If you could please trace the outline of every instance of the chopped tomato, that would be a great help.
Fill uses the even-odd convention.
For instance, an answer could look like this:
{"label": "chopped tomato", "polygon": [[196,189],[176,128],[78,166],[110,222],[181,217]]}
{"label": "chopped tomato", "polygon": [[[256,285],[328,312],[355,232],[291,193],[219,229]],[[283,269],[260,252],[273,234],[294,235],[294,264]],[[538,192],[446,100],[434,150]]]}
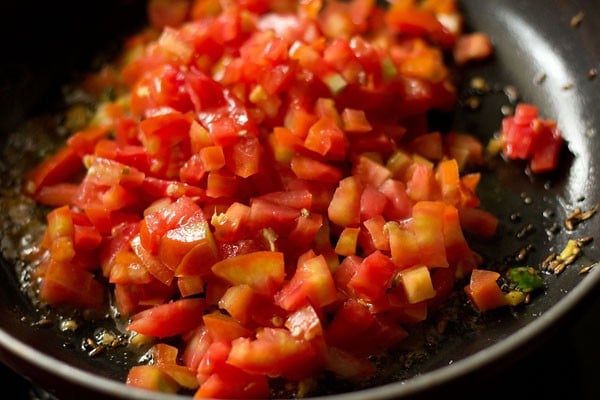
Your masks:
{"label": "chopped tomato", "polygon": [[562,134],[555,121],[540,118],[537,106],[529,103],[519,103],[515,109],[514,115],[503,118],[500,138],[503,152],[511,159],[527,159],[532,172],[537,173],[543,173],[556,169],[563,142]]}
{"label": "chopped tomato", "polygon": [[257,292],[268,296],[273,295],[284,279],[284,256],[281,252],[261,251],[257,251],[224,259],[212,265],[212,270],[215,275],[229,282],[234,285],[246,284],[253,288]]}
{"label": "chopped tomato", "polygon": [[83,164],[80,157],[72,147],[65,147],[46,159],[36,167],[29,172],[25,178],[24,191],[29,195],[35,197],[44,186],[55,184],[75,177],[83,167]]}
{"label": "chopped tomato", "polygon": [[314,252],[310,251],[300,256],[293,278],[275,295],[275,303],[285,309],[291,311],[297,310],[301,306],[309,302],[315,306],[321,308],[337,300],[337,295],[332,275],[325,258],[323,255],[316,256]]}
{"label": "chopped tomato", "polygon": [[493,45],[488,35],[482,32],[476,32],[461,36],[458,39],[453,51],[453,56],[457,65],[463,65],[469,62],[485,60],[493,53]]}
{"label": "chopped tomato", "polygon": [[202,320],[206,306],[204,299],[188,298],[190,299],[182,299],[153,307],[136,314],[132,318],[132,320],[126,329],[149,336],[163,337],[172,336],[185,333],[190,330],[199,325]]}
{"label": "chopped tomato", "polygon": [[238,338],[233,341],[231,351],[227,359],[227,363],[254,374],[263,374],[269,376],[282,376],[294,379],[302,379],[310,376],[324,363],[324,355],[320,353],[318,343],[293,336],[287,329],[279,328],[265,328],[258,332],[255,339],[245,338]]}
{"label": "chopped tomato", "polygon": [[[348,2],[245,0],[241,1],[151,0],[147,5],[149,28],[129,38],[119,59],[86,78],[83,88],[93,97],[112,90],[116,98],[100,97],[96,117],[66,141],[65,145],[24,176],[23,193],[50,208],[38,258],[31,264],[40,299],[52,306],[102,307],[109,298],[121,316],[129,318],[128,331],[154,337],[148,364],[133,366],[127,378],[128,385],[174,393],[193,393],[195,398],[268,398],[280,387],[297,391],[297,397],[311,396],[312,383],[332,375],[355,382],[378,374],[374,359],[403,342],[409,331],[449,297],[456,283],[471,273],[471,283],[465,290],[476,306],[483,310],[503,305],[495,275],[482,275],[482,257],[472,250],[464,232],[491,237],[500,221],[481,208],[477,192],[483,158],[481,142],[469,134],[436,130],[429,125],[431,112],[452,110],[458,97],[448,60],[460,64],[485,57],[493,50],[485,35],[464,35],[456,0],[399,0],[382,9],[374,0],[352,0]],[[555,121],[541,119],[535,106],[520,104],[514,116],[504,120],[501,142],[509,158],[529,159],[533,172],[549,171],[556,166],[562,141]]]}
{"label": "chopped tomato", "polygon": [[126,381],[127,384],[135,387],[169,393],[176,393],[180,388],[176,381],[158,367],[151,365],[138,365],[131,368],[128,374]]}
{"label": "chopped tomato", "polygon": [[498,285],[497,281],[500,276],[498,272],[479,269],[474,269],[471,273],[470,282],[464,289],[476,308],[480,311],[485,311],[504,306],[508,304],[506,297]]}

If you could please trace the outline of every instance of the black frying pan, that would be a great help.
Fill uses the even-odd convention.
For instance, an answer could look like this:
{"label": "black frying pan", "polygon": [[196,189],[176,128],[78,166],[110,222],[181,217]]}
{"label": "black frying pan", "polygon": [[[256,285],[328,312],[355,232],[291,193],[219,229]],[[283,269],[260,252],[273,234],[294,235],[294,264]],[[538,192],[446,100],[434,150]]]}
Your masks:
{"label": "black frying pan", "polygon": [[[530,247],[527,263],[540,264],[551,249],[560,250],[570,237],[598,236],[598,216],[584,222],[573,233],[563,229],[551,234],[547,232],[555,222],[559,224],[576,206],[588,210],[600,200],[600,185],[596,177],[600,164],[600,140],[597,136],[600,128],[600,78],[591,79],[590,70],[600,66],[600,8],[594,2],[558,0],[502,1],[462,0],[462,5],[470,29],[487,31],[495,45],[495,56],[490,62],[471,67],[464,78],[466,83],[473,76],[483,76],[496,90],[482,97],[481,109],[474,111],[460,107],[453,116],[444,120],[456,128],[476,134],[485,141],[497,130],[502,117],[500,107],[509,101],[504,90],[508,84],[517,89],[521,99],[538,104],[543,115],[557,120],[568,144],[559,172],[542,176],[527,176],[523,164],[494,159],[479,188],[484,207],[500,217],[500,240],[477,243],[477,247],[490,263],[500,263],[525,246]],[[143,1],[113,0],[91,5],[80,2],[39,2],[22,0],[18,2],[1,2],[0,13],[3,60],[0,66],[0,127],[3,138],[18,128],[25,118],[47,110],[60,95],[59,85],[71,79],[71,72],[87,68],[99,50],[110,50],[118,40],[144,22]],[[547,290],[523,308],[493,312],[483,318],[480,329],[470,335],[456,330],[425,359],[399,375],[407,379],[362,391],[328,396],[347,399],[433,398],[437,394],[449,395],[478,388],[505,368],[512,367],[564,329],[598,292],[600,268],[593,268],[583,276],[578,270],[600,258],[600,249],[596,241],[584,248],[584,256],[558,276],[546,275]],[[125,354],[91,358],[80,349],[80,337],[31,323],[39,319],[35,309],[20,291],[12,266],[3,259],[0,271],[0,361],[59,398],[183,399],[130,389],[122,383],[128,367],[134,361]],[[535,229],[523,239],[518,237],[523,225],[531,223]],[[585,16],[576,27],[572,18],[581,12]],[[520,213],[520,220],[510,217]]]}

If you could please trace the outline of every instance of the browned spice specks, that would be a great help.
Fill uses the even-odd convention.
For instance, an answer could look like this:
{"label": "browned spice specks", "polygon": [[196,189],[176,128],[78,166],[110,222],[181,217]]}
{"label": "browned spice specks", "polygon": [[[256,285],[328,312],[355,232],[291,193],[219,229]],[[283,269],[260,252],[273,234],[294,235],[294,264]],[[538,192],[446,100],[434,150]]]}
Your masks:
{"label": "browned spice specks", "polygon": [[546,74],[543,72],[541,72],[535,76],[533,81],[534,83],[534,84],[538,85],[542,84],[545,80],[546,78]]}
{"label": "browned spice specks", "polygon": [[[581,255],[582,247],[593,241],[591,237],[584,237],[579,239],[570,239],[563,250],[559,254],[555,253],[550,254],[542,263],[541,268],[543,271],[547,271],[557,275],[563,272],[566,267],[574,263],[577,258]],[[586,272],[590,270],[587,268]]]}
{"label": "browned spice specks", "polygon": [[592,80],[596,78],[598,75],[598,70],[595,68],[590,68],[587,73],[587,75],[588,79]]}
{"label": "browned spice specks", "polygon": [[35,326],[46,327],[52,326],[54,323],[54,321],[48,318],[42,318],[32,324]]}
{"label": "browned spice specks", "polygon": [[535,231],[535,228],[533,224],[527,224],[517,232],[516,236],[518,239],[522,239],[524,238]]}
{"label": "browned spice specks", "polygon": [[564,90],[569,90],[573,88],[574,86],[574,84],[570,82],[566,83],[562,86],[563,91]]}
{"label": "browned spice specks", "polygon": [[85,346],[90,349],[87,354],[91,357],[97,356],[98,355],[102,353],[106,350],[106,346],[103,344],[99,344],[93,339],[89,337],[85,339]]}
{"label": "browned spice specks", "polygon": [[592,263],[594,264],[587,265],[580,269],[579,274],[582,275],[587,273],[593,268],[599,264],[597,263]]}
{"label": "browned spice specks", "polygon": [[567,217],[564,222],[565,228],[570,231],[574,230],[577,224],[590,218],[597,212],[600,207],[600,204],[597,204],[587,211],[583,211],[578,207],[570,213]]}
{"label": "browned spice specks", "polygon": [[99,345],[89,351],[88,355],[91,357],[97,356],[106,350],[106,347],[103,345]]}
{"label": "browned spice specks", "polygon": [[585,15],[583,11],[580,11],[580,12],[573,16],[570,21],[570,25],[572,28],[576,28],[581,25]]}
{"label": "browned spice specks", "polygon": [[521,248],[518,252],[515,258],[516,260],[516,261],[520,262],[524,261],[528,253],[527,248]]}

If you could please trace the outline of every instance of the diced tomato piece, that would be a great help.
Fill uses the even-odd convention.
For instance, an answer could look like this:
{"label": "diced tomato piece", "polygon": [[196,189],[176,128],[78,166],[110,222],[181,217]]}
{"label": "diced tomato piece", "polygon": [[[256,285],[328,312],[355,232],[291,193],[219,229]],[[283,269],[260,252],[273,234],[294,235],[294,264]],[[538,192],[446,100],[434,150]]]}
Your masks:
{"label": "diced tomato piece", "polygon": [[205,315],[204,314],[203,321],[208,333],[213,341],[221,341],[230,342],[239,337],[249,337],[253,332],[243,326],[236,320],[232,317],[219,312],[213,312]]}
{"label": "diced tomato piece", "polygon": [[214,229],[214,235],[217,240],[232,241],[241,237],[245,232],[250,216],[250,207],[244,204],[237,202],[233,202],[224,213],[216,214],[211,218],[211,224]]}
{"label": "diced tomato piece", "polygon": [[233,174],[227,171],[222,170],[213,171],[209,172],[207,180],[206,191],[206,195],[211,198],[218,198],[222,197],[227,198],[234,198],[236,195],[238,183],[237,177]]}
{"label": "diced tomato piece", "polygon": [[72,136],[67,139],[67,145],[75,151],[79,157],[83,158],[84,155],[93,153],[96,144],[102,139],[108,137],[109,130],[107,126],[102,126],[98,127],[92,127],[77,132]]}
{"label": "diced tomato piece", "polygon": [[195,275],[185,275],[183,276],[176,277],[177,287],[182,297],[190,297],[194,295],[201,294],[205,292],[205,278],[201,276]]}
{"label": "diced tomato piece", "polygon": [[432,164],[424,162],[418,162],[412,165],[410,178],[406,183],[406,188],[409,198],[415,202],[422,201],[434,200],[438,198],[439,186],[436,182]]}
{"label": "diced tomato piece", "polygon": [[361,263],[356,273],[349,281],[348,286],[354,289],[356,292],[370,300],[376,300],[384,296],[387,289],[390,285],[397,267],[390,258],[380,251],[375,251],[364,259]]}
{"label": "diced tomato piece", "polygon": [[271,297],[283,282],[285,272],[284,267],[284,256],[281,252],[261,251],[256,251],[250,253],[226,258],[214,264],[211,268],[214,274],[234,285],[247,284],[257,292]]}
{"label": "diced tomato piece", "polygon": [[478,310],[483,312],[492,309],[504,306],[508,304],[508,302],[504,294],[498,285],[497,281],[500,276],[498,272],[479,269],[474,269],[471,273],[470,281],[468,285],[465,286],[464,290]]}
{"label": "diced tomato piece", "polygon": [[421,259],[423,263],[431,267],[448,267],[443,231],[443,217],[445,208],[445,204],[441,202],[417,202],[413,208],[413,228],[421,253]]}
{"label": "diced tomato piece", "polygon": [[70,147],[63,147],[55,154],[46,159],[36,167],[26,174],[23,191],[26,193],[35,197],[42,188],[47,185],[51,185],[72,179],[83,169],[83,163],[75,150]]}
{"label": "diced tomato piece", "polygon": [[412,209],[412,205],[413,203],[408,194],[406,186],[402,181],[395,179],[388,179],[381,184],[379,190],[387,199],[383,213],[388,219],[397,220],[402,220],[410,216]]}
{"label": "diced tomato piece", "polygon": [[140,226],[140,238],[142,246],[153,254],[157,254],[162,236],[169,230],[174,228],[186,220],[197,212],[202,210],[191,198],[184,196],[177,200],[146,214]]}
{"label": "diced tomato piece", "polygon": [[72,263],[57,261],[51,259],[47,264],[40,288],[40,299],[53,305],[63,305],[87,308],[97,308],[104,304],[106,297],[104,287],[100,282],[96,280],[91,272],[75,267]]}
{"label": "diced tomato piece", "polygon": [[278,202],[272,202],[260,197],[251,199],[250,206],[249,226],[255,231],[264,228],[270,228],[279,233],[288,233],[295,221],[300,215],[300,210]]}
{"label": "diced tomato piece", "polygon": [[162,392],[169,393],[177,393],[180,387],[175,380],[157,366],[151,365],[138,365],[130,368],[126,381],[128,385],[140,388]]}
{"label": "diced tomato piece", "polygon": [[386,21],[392,30],[398,33],[415,36],[423,36],[438,43],[445,48],[449,48],[453,46],[455,42],[455,38],[436,18],[433,14],[427,11],[418,9],[413,6],[405,7],[402,2],[396,2],[397,6],[391,6],[386,15]]}
{"label": "diced tomato piece", "polygon": [[316,307],[320,308],[332,303],[338,299],[334,281],[330,270],[324,255],[317,256],[310,250],[299,258],[295,273],[291,280],[278,292],[275,295],[275,303],[288,311],[296,310],[308,301]]}
{"label": "diced tomato piece", "polygon": [[529,103],[520,103],[516,106],[514,116],[510,116],[503,119],[502,124],[501,137],[505,154],[512,159],[529,159],[531,171],[535,173],[541,173],[550,171],[556,168],[563,140],[562,134],[555,121],[540,119],[538,107]]}
{"label": "diced tomato piece", "polygon": [[332,119],[323,117],[313,124],[310,128],[304,142],[304,146],[308,149],[328,158],[336,160],[343,159],[346,154],[346,147],[347,147],[345,134]]}
{"label": "diced tomato piece", "polygon": [[460,66],[473,61],[481,61],[487,59],[493,52],[493,45],[488,35],[482,32],[476,32],[462,35],[457,40],[453,51],[453,55],[455,63]]}
{"label": "diced tomato piece", "polygon": [[141,261],[144,268],[154,277],[165,285],[167,286],[171,284],[174,278],[174,271],[164,264],[159,258],[148,251],[143,245],[138,234],[131,239],[130,244],[133,251]]}
{"label": "diced tomato piece", "polygon": [[410,267],[420,263],[421,261],[421,251],[414,231],[394,221],[390,221],[386,223],[386,228],[389,236],[391,257],[395,264],[401,267]]}
{"label": "diced tomato piece", "polygon": [[150,308],[134,315],[127,329],[147,336],[164,337],[173,336],[187,332],[196,327],[202,322],[204,313],[206,306],[204,299],[198,298],[189,298],[170,302]]}
{"label": "diced tomato piece", "polygon": [[176,227],[169,230],[160,238],[160,244],[158,250],[158,257],[166,266],[175,271],[177,276],[194,275],[203,275],[208,273],[211,267],[219,258],[219,254],[210,228],[202,210],[198,210],[183,222]]}
{"label": "diced tomato piece", "polygon": [[290,251],[294,254],[305,249],[313,243],[322,227],[324,222],[324,217],[320,214],[303,211],[296,219],[294,225],[288,234],[287,239],[291,246],[295,247],[297,251]]}
{"label": "diced tomato piece", "polygon": [[227,166],[235,175],[243,178],[247,178],[258,173],[262,158],[262,152],[258,138],[254,137],[242,137],[232,145],[224,148],[224,155]]}
{"label": "diced tomato piece", "polygon": [[256,295],[255,291],[249,286],[245,284],[240,284],[242,285],[230,286],[218,302],[220,308],[226,311],[230,315],[242,324],[245,325],[251,320],[255,297]]}
{"label": "diced tomato piece", "polygon": [[104,276],[108,276],[110,271],[110,267],[114,261],[117,253],[124,250],[128,250],[130,241],[139,231],[139,222],[131,222],[115,226],[110,235],[104,239],[100,249],[99,258],[100,263]]}
{"label": "diced tomato piece", "polygon": [[447,132],[444,137],[444,144],[446,151],[452,159],[456,160],[460,171],[464,171],[468,167],[476,167],[483,164],[483,145],[478,139],[471,135],[457,132]]}
{"label": "diced tomato piece", "polygon": [[344,130],[348,132],[355,133],[363,133],[368,132],[372,130],[372,126],[369,121],[364,111],[355,109],[345,108],[341,114]]}
{"label": "diced tomato piece", "polygon": [[345,301],[340,309],[336,313],[334,317],[326,329],[326,334],[327,340],[332,346],[351,351],[363,341],[365,334],[374,321],[374,317],[366,306],[362,304],[357,300],[351,298]]}
{"label": "diced tomato piece", "polygon": [[360,224],[360,200],[363,187],[359,180],[353,176],[349,176],[340,181],[328,208],[328,218],[334,223],[343,227]]}
{"label": "diced tomato piece", "polygon": [[78,184],[65,182],[66,183],[58,183],[51,185],[43,185],[36,196],[36,201],[41,204],[57,207],[74,204],[74,202],[79,190]]}
{"label": "diced tomato piece", "polygon": [[407,269],[404,269],[398,272],[399,281],[403,287],[409,303],[413,304],[433,298],[436,294],[435,290],[433,286],[429,269],[425,266],[418,266]]}
{"label": "diced tomato piece", "polygon": [[533,173],[541,173],[554,170],[558,166],[559,158],[563,142],[562,134],[558,127],[553,123],[548,121],[540,121],[538,129],[542,131],[535,142],[531,157],[530,166]]}
{"label": "diced tomato piece", "polygon": [[342,230],[339,236],[335,248],[336,253],[343,256],[347,256],[356,254],[357,248],[358,238],[360,231],[360,227],[347,227]]}
{"label": "diced tomato piece", "polygon": [[386,221],[383,216],[377,215],[363,222],[363,224],[367,231],[370,239],[375,249],[383,251],[390,251],[389,237],[385,228]]}
{"label": "diced tomato piece", "polygon": [[270,387],[266,376],[258,374],[247,373],[238,368],[231,367],[227,365],[215,372],[209,375],[199,388],[194,394],[194,398],[215,398],[258,399],[268,398],[270,394]]}
{"label": "diced tomato piece", "polygon": [[109,282],[116,284],[146,284],[152,282],[153,278],[137,255],[133,251],[123,250],[119,250],[114,256],[111,262],[106,268],[110,268],[109,275]]}
{"label": "diced tomato piece", "polygon": [[227,363],[250,373],[278,377],[286,377],[294,379],[302,379],[310,376],[323,365],[324,357],[317,345],[311,341],[294,337],[287,329],[277,328],[264,328],[257,333],[256,339],[244,338],[238,338],[233,341],[231,351],[227,359]]}
{"label": "diced tomato piece", "polygon": [[298,178],[329,183],[336,183],[343,177],[343,173],[339,168],[318,160],[304,156],[294,156],[291,160],[291,168]]}
{"label": "diced tomato piece", "polygon": [[378,187],[392,175],[390,170],[376,160],[364,155],[358,157],[353,167],[353,175],[357,177],[363,184],[372,186],[376,188]]}
{"label": "diced tomato piece", "polygon": [[316,311],[312,305],[308,304],[290,314],[285,323],[285,327],[291,332],[292,336],[307,340],[311,340],[323,334],[323,328],[321,324],[321,321]]}

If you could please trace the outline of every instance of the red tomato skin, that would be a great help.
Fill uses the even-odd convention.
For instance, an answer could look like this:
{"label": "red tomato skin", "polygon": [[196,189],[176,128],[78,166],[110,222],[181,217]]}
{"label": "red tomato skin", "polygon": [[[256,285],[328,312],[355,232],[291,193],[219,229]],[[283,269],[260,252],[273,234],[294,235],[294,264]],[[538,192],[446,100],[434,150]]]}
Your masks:
{"label": "red tomato skin", "polygon": [[146,214],[140,225],[140,236],[141,244],[152,254],[157,254],[160,246],[160,241],[163,235],[170,229],[174,228],[191,216],[202,209],[191,199],[186,196],[184,196],[162,208]]}
{"label": "red tomato skin", "polygon": [[302,339],[294,338],[287,329],[277,328],[265,328],[257,334],[256,339],[242,338],[234,339],[231,350],[227,359],[227,363],[251,373],[260,374],[275,377],[279,376],[294,379],[302,379],[310,376],[322,367],[324,360],[324,355],[315,341],[309,341]]}
{"label": "red tomato skin", "polygon": [[413,228],[419,247],[421,254],[421,263],[431,267],[449,267],[446,252],[446,248],[443,235],[443,217],[445,209],[445,204],[437,201],[422,201],[415,204],[413,208]]}
{"label": "red tomato skin", "polygon": [[170,302],[150,308],[134,315],[127,329],[144,335],[158,337],[160,338],[173,336],[187,332],[201,324],[206,306],[204,299],[198,298],[189,298]]}
{"label": "red tomato skin", "polygon": [[213,273],[217,276],[235,285],[240,284],[247,284],[256,291],[267,296],[272,296],[279,287],[283,281],[285,273],[284,266],[284,253],[267,251],[256,251],[249,253],[226,258],[214,264],[211,268]]}
{"label": "red tomato skin", "polygon": [[71,147],[64,147],[54,155],[46,159],[36,167],[26,174],[23,190],[26,194],[34,196],[45,186],[55,184],[69,179],[74,176],[82,169],[83,165],[81,159]]}
{"label": "red tomato skin", "polygon": [[333,277],[327,263],[326,258],[322,255],[317,256],[310,250],[299,257],[297,267],[294,275],[290,281],[280,291],[275,294],[275,303],[284,309],[289,311],[298,309],[309,301],[314,306],[320,308],[335,302],[338,298]]}
{"label": "red tomato skin", "polygon": [[217,371],[208,376],[206,379],[194,394],[194,398],[221,398],[225,399],[229,398],[242,399],[262,399],[269,398],[270,394],[270,388],[267,377],[263,375],[247,373],[237,368],[226,365]]}
{"label": "red tomato skin", "polygon": [[[206,275],[209,271],[210,267],[219,259],[218,251],[210,228],[202,210],[198,210],[183,222],[176,227],[169,230],[161,237],[158,252],[158,257],[166,266],[175,271],[178,276],[186,274]],[[185,259],[187,255],[193,256],[192,260]],[[186,264],[182,265],[184,259]]]}
{"label": "red tomato skin", "polygon": [[560,153],[563,143],[562,133],[554,121],[541,119],[537,105],[529,103],[520,103],[516,106],[514,116],[505,117],[502,122],[501,137],[503,141],[503,152],[511,159],[522,159],[529,160],[529,166],[533,173],[543,173],[551,171],[557,168]]}
{"label": "red tomato skin", "polygon": [[40,288],[40,299],[51,304],[72,306],[92,309],[97,308],[104,304],[106,298],[104,290],[101,283],[95,279],[91,272],[78,268],[71,263],[49,260]]}
{"label": "red tomato skin", "polygon": [[336,313],[333,319],[326,329],[325,334],[328,342],[333,346],[351,351],[362,342],[365,334],[373,323],[374,319],[368,308],[355,299],[351,298],[344,302],[340,309]]}
{"label": "red tomato skin", "polygon": [[364,297],[371,300],[376,300],[384,296],[386,290],[390,284],[397,267],[388,256],[378,250],[366,257],[361,263],[355,275],[348,281],[348,286]]}

